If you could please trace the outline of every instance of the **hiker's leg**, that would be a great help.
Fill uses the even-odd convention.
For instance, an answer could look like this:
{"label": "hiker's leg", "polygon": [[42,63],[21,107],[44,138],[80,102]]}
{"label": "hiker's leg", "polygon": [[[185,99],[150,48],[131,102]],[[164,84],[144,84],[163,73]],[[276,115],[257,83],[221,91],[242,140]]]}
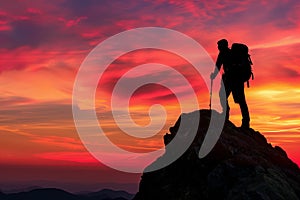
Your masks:
{"label": "hiker's leg", "polygon": [[[220,102],[224,113],[226,110],[226,120],[230,120],[229,119],[230,108],[228,102],[228,98],[231,92],[231,88],[228,80],[227,80],[225,75],[223,75],[222,78],[223,84],[221,84],[221,88],[219,94],[220,98]],[[226,98],[225,101],[222,101],[222,97],[221,96],[225,94],[222,94],[222,91],[225,91]]]}
{"label": "hiker's leg", "polygon": [[245,98],[239,103],[242,115],[242,127],[247,128],[251,127],[250,126],[250,117],[248,108]]}
{"label": "hiker's leg", "polygon": [[231,92],[231,90],[229,87],[226,91],[226,118],[224,119],[229,120],[230,108],[228,101],[228,98]]}
{"label": "hiker's leg", "polygon": [[250,124],[250,117],[248,107],[246,101],[244,90],[244,83],[238,85],[237,86],[233,92],[234,96],[234,98],[235,102],[239,104],[242,116],[242,127],[245,128],[249,128]]}

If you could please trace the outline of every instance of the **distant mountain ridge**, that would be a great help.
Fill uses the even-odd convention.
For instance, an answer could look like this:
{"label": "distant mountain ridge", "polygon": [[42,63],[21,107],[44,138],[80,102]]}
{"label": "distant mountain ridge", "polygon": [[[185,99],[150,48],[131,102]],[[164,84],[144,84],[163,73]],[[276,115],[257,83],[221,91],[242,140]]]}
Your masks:
{"label": "distant mountain ridge", "polygon": [[7,194],[0,192],[0,200],[130,200],[132,199],[134,195],[129,193],[125,191],[116,191],[108,189],[104,189],[100,191],[96,192],[81,194],[73,194],[60,189],[52,188],[43,188],[39,189],[34,189],[29,191]]}
{"label": "distant mountain ridge", "polygon": [[97,182],[93,181],[94,182],[77,182],[57,180],[32,180],[14,181],[0,180],[0,191],[3,193],[17,193],[25,191],[29,191],[34,189],[49,188],[58,188],[74,194],[85,193],[90,193],[94,192],[99,191],[99,188],[109,188],[113,190],[121,190],[126,191],[130,193],[136,193],[137,188],[137,184],[133,182],[122,183],[108,182],[100,182],[102,181]]}
{"label": "distant mountain ridge", "polygon": [[[218,141],[212,150],[205,158],[199,159],[197,152],[203,141],[210,123],[211,110],[202,110],[184,114],[190,120],[199,120],[194,117],[195,112],[200,112],[200,121],[191,122],[191,124],[199,124],[197,134],[193,142],[186,152],[177,160],[165,168],[151,172],[143,173],[140,183],[138,192],[133,200],[220,200],[224,199],[229,200],[300,200],[300,172],[299,167],[288,158],[286,152],[278,146],[274,147],[268,143],[265,137],[258,132],[251,129],[243,129],[237,128],[234,124],[229,121],[225,122],[223,130]],[[174,126],[170,128],[170,134],[164,135],[164,141],[166,145],[179,133],[180,140],[184,140],[185,135],[190,132],[188,129],[181,133],[178,132],[181,121],[180,116]],[[166,155],[169,149],[166,147]]]}

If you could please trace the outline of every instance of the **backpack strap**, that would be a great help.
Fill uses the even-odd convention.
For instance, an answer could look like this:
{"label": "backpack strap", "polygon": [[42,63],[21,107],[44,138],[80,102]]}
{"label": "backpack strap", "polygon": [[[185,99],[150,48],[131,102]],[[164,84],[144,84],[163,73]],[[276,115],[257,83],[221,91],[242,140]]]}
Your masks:
{"label": "backpack strap", "polygon": [[[250,86],[249,80],[247,80],[247,88],[251,87]],[[251,72],[251,76],[252,78],[250,79],[254,80],[254,76],[253,72]]]}
{"label": "backpack strap", "polygon": [[252,62],[250,54],[248,54],[248,58],[250,65],[253,65],[253,62]]}
{"label": "backpack strap", "polygon": [[[251,59],[250,54],[248,54],[248,59],[250,66],[254,64],[253,63]],[[251,79],[254,80],[254,75],[252,71],[252,68],[251,70]],[[250,85],[249,80],[247,80],[247,86],[249,89]]]}

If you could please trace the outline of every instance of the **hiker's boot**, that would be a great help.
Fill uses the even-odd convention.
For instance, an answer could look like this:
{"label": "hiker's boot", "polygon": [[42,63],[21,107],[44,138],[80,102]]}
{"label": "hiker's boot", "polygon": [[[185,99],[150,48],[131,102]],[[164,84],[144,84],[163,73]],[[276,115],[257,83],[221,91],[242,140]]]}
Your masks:
{"label": "hiker's boot", "polygon": [[231,107],[227,106],[225,118],[226,121],[229,121],[230,108]]}
{"label": "hiker's boot", "polygon": [[245,129],[249,129],[250,127],[250,117],[247,104],[246,103],[245,99],[242,99],[244,100],[239,102],[242,116],[242,123],[241,128]]}
{"label": "hiker's boot", "polygon": [[[228,104],[228,103],[227,101],[227,105],[225,109],[223,107],[223,113],[225,116],[225,120],[228,121],[229,121],[230,108]],[[225,110],[226,108],[226,112]]]}

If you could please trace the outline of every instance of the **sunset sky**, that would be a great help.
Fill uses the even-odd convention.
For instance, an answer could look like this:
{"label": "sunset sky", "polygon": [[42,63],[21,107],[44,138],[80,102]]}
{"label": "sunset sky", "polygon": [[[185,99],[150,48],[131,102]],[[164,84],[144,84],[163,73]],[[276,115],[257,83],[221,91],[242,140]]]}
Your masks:
{"label": "sunset sky", "polygon": [[[250,111],[252,128],[262,133],[272,145],[281,146],[292,160],[300,166],[300,110],[300,4],[298,0],[270,1],[220,1],[216,0],[202,1],[144,0],[139,1],[73,0],[39,1],[27,0],[1,1],[0,3],[0,149],[0,190],[15,188],[19,185],[34,185],[43,183],[48,186],[59,187],[70,190],[93,190],[103,186],[136,192],[141,174],[130,174],[111,169],[98,161],[85,149],[76,130],[72,113],[72,91],[77,72],[85,58],[99,43],[112,36],[126,30],[143,27],[159,27],[172,29],[188,35],[202,45],[214,61],[218,53],[216,42],[222,38],[227,38],[230,44],[234,42],[246,43],[250,49],[255,78],[246,90],[247,101]],[[126,150],[134,152],[147,152],[161,148],[163,144],[162,137],[175,122],[180,113],[178,100],[171,90],[159,84],[148,84],[136,90],[130,100],[131,116],[136,124],[144,126],[151,122],[148,113],[151,105],[160,104],[166,108],[166,122],[156,135],[143,141],[128,137],[121,133],[111,115],[110,98],[116,82],[129,70],[146,63],[160,63],[175,69],[185,76],[196,92],[200,107],[207,110],[209,102],[208,90],[200,76],[196,74],[191,64],[179,56],[163,50],[145,49],[126,53],[112,63],[101,78],[97,89],[95,102],[98,118],[106,133],[113,142]],[[230,97],[231,111],[231,120],[240,127],[241,119],[239,108]],[[153,70],[150,76],[163,77],[165,82],[172,82],[175,75],[162,70]],[[144,78],[148,74],[138,73],[127,79]],[[125,94],[119,94],[120,103]],[[214,71],[213,66],[207,71]],[[185,44],[177,44],[184,48]],[[158,42],[164,42],[162,37]]]}

